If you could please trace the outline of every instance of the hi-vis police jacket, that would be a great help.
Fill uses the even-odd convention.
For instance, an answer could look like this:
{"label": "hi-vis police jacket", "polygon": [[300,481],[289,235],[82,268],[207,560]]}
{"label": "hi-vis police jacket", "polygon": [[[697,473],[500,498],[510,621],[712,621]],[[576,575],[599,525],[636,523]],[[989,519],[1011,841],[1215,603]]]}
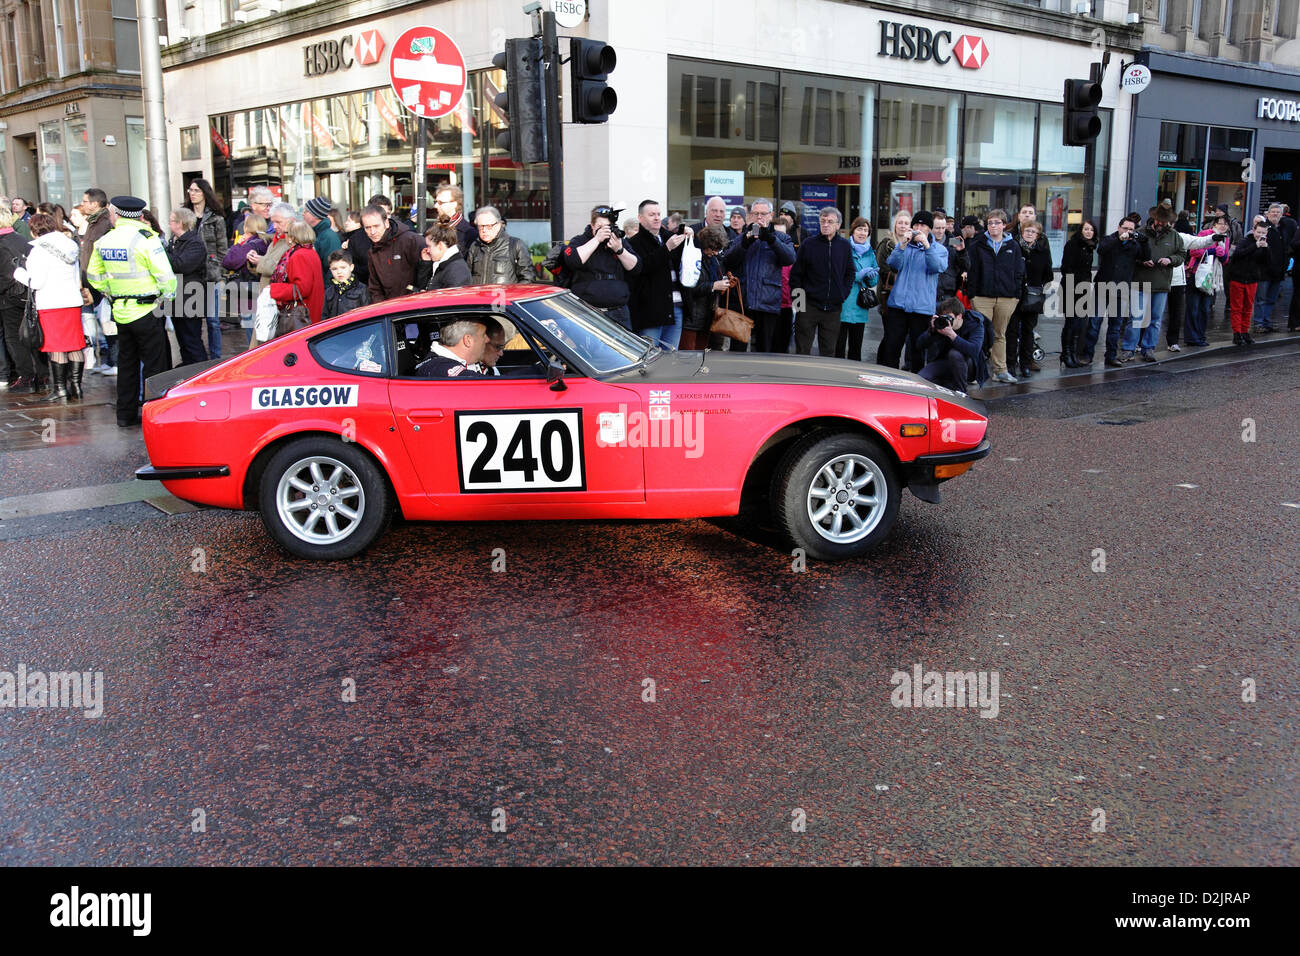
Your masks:
{"label": "hi-vis police jacket", "polygon": [[92,287],[112,298],[112,317],[118,324],[127,324],[153,311],[156,303],[175,294],[177,281],[160,240],[145,224],[120,216],[115,226],[95,243],[87,268],[87,280]]}

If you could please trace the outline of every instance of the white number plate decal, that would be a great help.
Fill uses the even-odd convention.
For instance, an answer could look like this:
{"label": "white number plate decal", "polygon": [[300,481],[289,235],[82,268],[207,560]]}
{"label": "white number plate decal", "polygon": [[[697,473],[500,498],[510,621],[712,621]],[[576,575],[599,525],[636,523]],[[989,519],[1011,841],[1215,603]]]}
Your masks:
{"label": "white number plate decal", "polygon": [[581,409],[556,409],[543,412],[515,411],[456,411],[457,453],[461,493],[506,492],[582,491],[586,489]]}

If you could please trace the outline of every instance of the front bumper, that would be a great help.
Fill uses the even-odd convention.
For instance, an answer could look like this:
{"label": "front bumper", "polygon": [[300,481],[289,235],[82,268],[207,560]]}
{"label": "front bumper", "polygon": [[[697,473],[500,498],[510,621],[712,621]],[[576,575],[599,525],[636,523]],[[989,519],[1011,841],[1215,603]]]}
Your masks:
{"label": "front bumper", "polygon": [[991,451],[991,442],[986,438],[976,447],[962,451],[931,454],[920,456],[906,466],[906,485],[917,498],[930,503],[939,503],[941,498],[938,486],[941,482],[957,476],[968,470],[974,462],[988,456]]}
{"label": "front bumper", "polygon": [[174,467],[156,467],[149,465],[137,469],[134,476],[138,479],[164,481],[206,478],[221,478],[230,476],[230,468],[226,465]]}

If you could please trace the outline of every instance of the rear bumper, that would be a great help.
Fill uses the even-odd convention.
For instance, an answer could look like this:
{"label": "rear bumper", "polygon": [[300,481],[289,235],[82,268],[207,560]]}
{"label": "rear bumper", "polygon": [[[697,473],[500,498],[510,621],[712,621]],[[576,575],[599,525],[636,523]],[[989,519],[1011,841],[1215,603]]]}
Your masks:
{"label": "rear bumper", "polygon": [[226,465],[174,467],[156,467],[149,465],[136,470],[135,475],[136,479],[145,480],[170,481],[175,480],[230,477],[230,468]]}

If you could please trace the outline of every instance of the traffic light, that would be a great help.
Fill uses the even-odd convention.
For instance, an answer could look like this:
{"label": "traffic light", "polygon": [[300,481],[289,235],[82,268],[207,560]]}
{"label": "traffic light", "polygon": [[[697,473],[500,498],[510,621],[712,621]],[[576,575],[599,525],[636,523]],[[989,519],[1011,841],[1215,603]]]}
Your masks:
{"label": "traffic light", "polygon": [[493,66],[506,72],[506,90],[496,96],[495,103],[505,114],[510,127],[498,131],[496,138],[497,145],[509,151],[512,160],[522,164],[547,162],[549,145],[547,132],[543,48],[541,37],[507,39],[505,51],[493,57]]}
{"label": "traffic light", "polygon": [[617,92],[606,85],[607,76],[616,68],[617,58],[614,48],[598,40],[571,38],[570,63],[573,122],[586,124],[605,123],[617,106]]}
{"label": "traffic light", "polygon": [[1066,79],[1064,87],[1064,105],[1063,144],[1067,146],[1086,146],[1095,141],[1102,128],[1102,122],[1097,109],[1103,95],[1101,84],[1090,79]]}

